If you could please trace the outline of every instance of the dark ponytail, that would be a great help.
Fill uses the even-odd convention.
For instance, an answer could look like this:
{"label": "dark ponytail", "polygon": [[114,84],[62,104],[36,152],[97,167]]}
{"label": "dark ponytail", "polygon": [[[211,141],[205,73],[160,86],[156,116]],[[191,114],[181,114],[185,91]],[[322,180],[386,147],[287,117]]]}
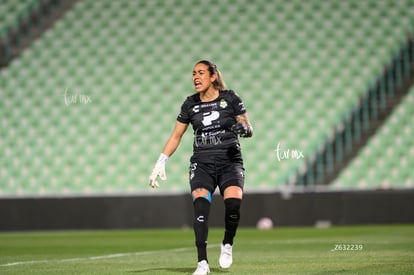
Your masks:
{"label": "dark ponytail", "polygon": [[213,83],[214,87],[219,90],[225,90],[226,88],[226,86],[221,73],[215,64],[207,60],[202,60],[198,62],[195,64],[203,64],[207,66],[209,71],[210,75],[212,75],[216,74],[216,79]]}

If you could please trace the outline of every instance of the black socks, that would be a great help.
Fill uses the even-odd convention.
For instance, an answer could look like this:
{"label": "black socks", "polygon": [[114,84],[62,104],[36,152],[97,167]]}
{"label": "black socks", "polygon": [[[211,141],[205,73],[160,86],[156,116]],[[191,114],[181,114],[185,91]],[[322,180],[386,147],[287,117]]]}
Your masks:
{"label": "black socks", "polygon": [[[195,243],[197,248],[198,256],[198,262],[204,260],[208,261],[207,256],[207,249],[208,227],[208,219],[210,211],[210,202],[206,199],[202,197],[196,198],[193,203],[194,207],[194,223]],[[240,217],[240,213],[241,199],[233,198],[229,198],[224,200],[225,206],[225,232],[223,242],[223,244],[228,244],[233,245],[233,240],[236,234],[237,229],[239,224]]]}
{"label": "black socks", "polygon": [[210,202],[206,199],[202,197],[196,198],[193,203],[194,205],[194,223],[195,243],[197,248],[198,256],[198,262],[204,260],[208,261],[207,258],[207,250],[208,224],[208,218],[210,210]]}
{"label": "black socks", "polygon": [[240,218],[240,213],[241,199],[233,198],[229,198],[224,200],[225,206],[225,233],[223,241],[223,244],[228,244],[233,245],[233,240],[236,233]]}

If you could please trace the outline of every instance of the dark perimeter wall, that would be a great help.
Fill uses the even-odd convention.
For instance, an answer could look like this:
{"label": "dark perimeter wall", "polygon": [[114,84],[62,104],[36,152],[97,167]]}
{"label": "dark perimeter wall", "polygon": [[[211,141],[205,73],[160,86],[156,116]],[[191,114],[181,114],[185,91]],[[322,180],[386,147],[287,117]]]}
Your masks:
{"label": "dark perimeter wall", "polygon": [[[191,227],[193,214],[192,204],[190,196],[186,194],[178,195],[99,197],[28,198],[7,198],[0,199],[0,231],[19,230],[89,229],[157,228],[172,228]],[[267,216],[273,220],[275,226],[312,226],[319,222],[335,225],[374,224],[414,223],[414,190],[387,190],[385,191],[316,192],[296,192],[286,196],[279,192],[271,193],[255,193],[245,194],[241,211],[241,226],[255,226],[259,218]],[[214,194],[209,223],[212,227],[224,225],[222,197]]]}

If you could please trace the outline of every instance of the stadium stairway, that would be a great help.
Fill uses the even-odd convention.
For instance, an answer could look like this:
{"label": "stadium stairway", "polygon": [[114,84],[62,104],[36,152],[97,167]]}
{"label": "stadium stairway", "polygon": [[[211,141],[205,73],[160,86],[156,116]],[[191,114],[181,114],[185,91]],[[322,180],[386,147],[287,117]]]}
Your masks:
{"label": "stadium stairway", "polygon": [[6,66],[23,51],[27,48],[48,29],[52,27],[54,23],[60,19],[78,0],[28,0],[24,1],[7,1],[0,5],[2,19],[0,23],[0,69]]}
{"label": "stadium stairway", "polygon": [[414,100],[414,86],[411,86],[409,91],[397,106],[393,109],[391,114],[384,120],[383,124],[369,140],[365,146],[359,151],[357,155],[330,185],[332,189],[373,189],[377,190],[392,189],[405,189],[414,187],[414,174],[412,168],[414,165],[414,141],[412,137],[414,114],[413,104]]}
{"label": "stadium stairway", "polygon": [[[313,188],[315,186],[325,186],[334,183],[334,189],[341,185],[334,182],[343,173],[350,174],[355,173],[355,171],[346,171],[349,165],[358,155],[387,121],[387,120],[410,92],[414,84],[414,39],[413,35],[409,35],[406,42],[397,53],[392,61],[385,68],[383,73],[367,92],[360,99],[358,104],[334,131],[332,139],[328,139],[312,157],[307,163],[307,167],[297,173],[297,181],[292,183],[297,186],[304,186]],[[380,186],[380,184],[370,183],[374,186]],[[396,173],[404,173],[404,171],[399,171]],[[347,186],[353,186],[349,182]],[[403,185],[400,182],[395,185]]]}

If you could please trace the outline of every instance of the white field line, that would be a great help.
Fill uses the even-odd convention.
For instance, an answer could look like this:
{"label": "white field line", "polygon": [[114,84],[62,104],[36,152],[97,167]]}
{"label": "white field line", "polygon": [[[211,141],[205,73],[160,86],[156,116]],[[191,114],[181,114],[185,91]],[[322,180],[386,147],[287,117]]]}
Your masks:
{"label": "white field line", "polygon": [[[191,250],[196,248],[192,247],[183,247],[185,248],[180,248],[161,250],[142,251],[138,252],[122,253],[94,256],[79,258],[56,259],[52,260],[39,260],[25,261],[13,262],[4,264],[0,264],[0,267],[23,265],[37,264],[54,263],[77,262],[86,261],[93,261],[106,259],[126,257],[133,256],[139,256],[146,255],[169,252],[182,252]],[[261,244],[273,245],[274,244],[305,244],[318,242],[319,243],[334,244],[338,243],[339,239],[338,238],[328,239],[317,240],[313,239],[285,240],[258,241],[253,241],[249,243],[256,245]],[[352,238],[342,238],[342,243],[367,243],[362,241],[358,242]],[[219,244],[209,244],[208,247],[210,248],[219,247]],[[386,241],[381,243],[387,243]]]}
{"label": "white field line", "polygon": [[[54,263],[76,262],[87,261],[93,261],[107,259],[124,257],[133,256],[138,256],[154,254],[158,253],[173,252],[182,252],[191,250],[196,248],[192,247],[185,247],[181,248],[162,250],[142,251],[138,252],[122,253],[94,256],[79,258],[56,259],[50,260],[43,260],[21,261],[8,263],[4,264],[0,264],[0,267],[14,266],[21,265],[39,264]],[[265,244],[269,245],[274,244],[297,244],[299,243],[304,244],[309,243],[313,243],[316,241],[313,239],[302,239],[298,240],[284,240],[262,241],[256,241],[250,242],[255,245],[260,244]],[[218,247],[218,244],[209,244],[208,247],[211,248]],[[323,242],[330,243],[334,243],[334,240],[320,240]]]}
{"label": "white field line", "polygon": [[[126,253],[121,253],[104,255],[79,258],[56,259],[52,260],[39,260],[25,261],[13,262],[4,264],[0,264],[0,267],[16,266],[21,265],[39,264],[50,263],[60,263],[71,262],[90,261],[94,261],[99,260],[116,258],[134,256],[138,256],[154,254],[160,253],[171,252],[181,252],[188,251],[194,249],[193,247],[185,247],[181,248],[162,250],[145,251]],[[209,245],[209,247],[216,247],[219,245]]]}

